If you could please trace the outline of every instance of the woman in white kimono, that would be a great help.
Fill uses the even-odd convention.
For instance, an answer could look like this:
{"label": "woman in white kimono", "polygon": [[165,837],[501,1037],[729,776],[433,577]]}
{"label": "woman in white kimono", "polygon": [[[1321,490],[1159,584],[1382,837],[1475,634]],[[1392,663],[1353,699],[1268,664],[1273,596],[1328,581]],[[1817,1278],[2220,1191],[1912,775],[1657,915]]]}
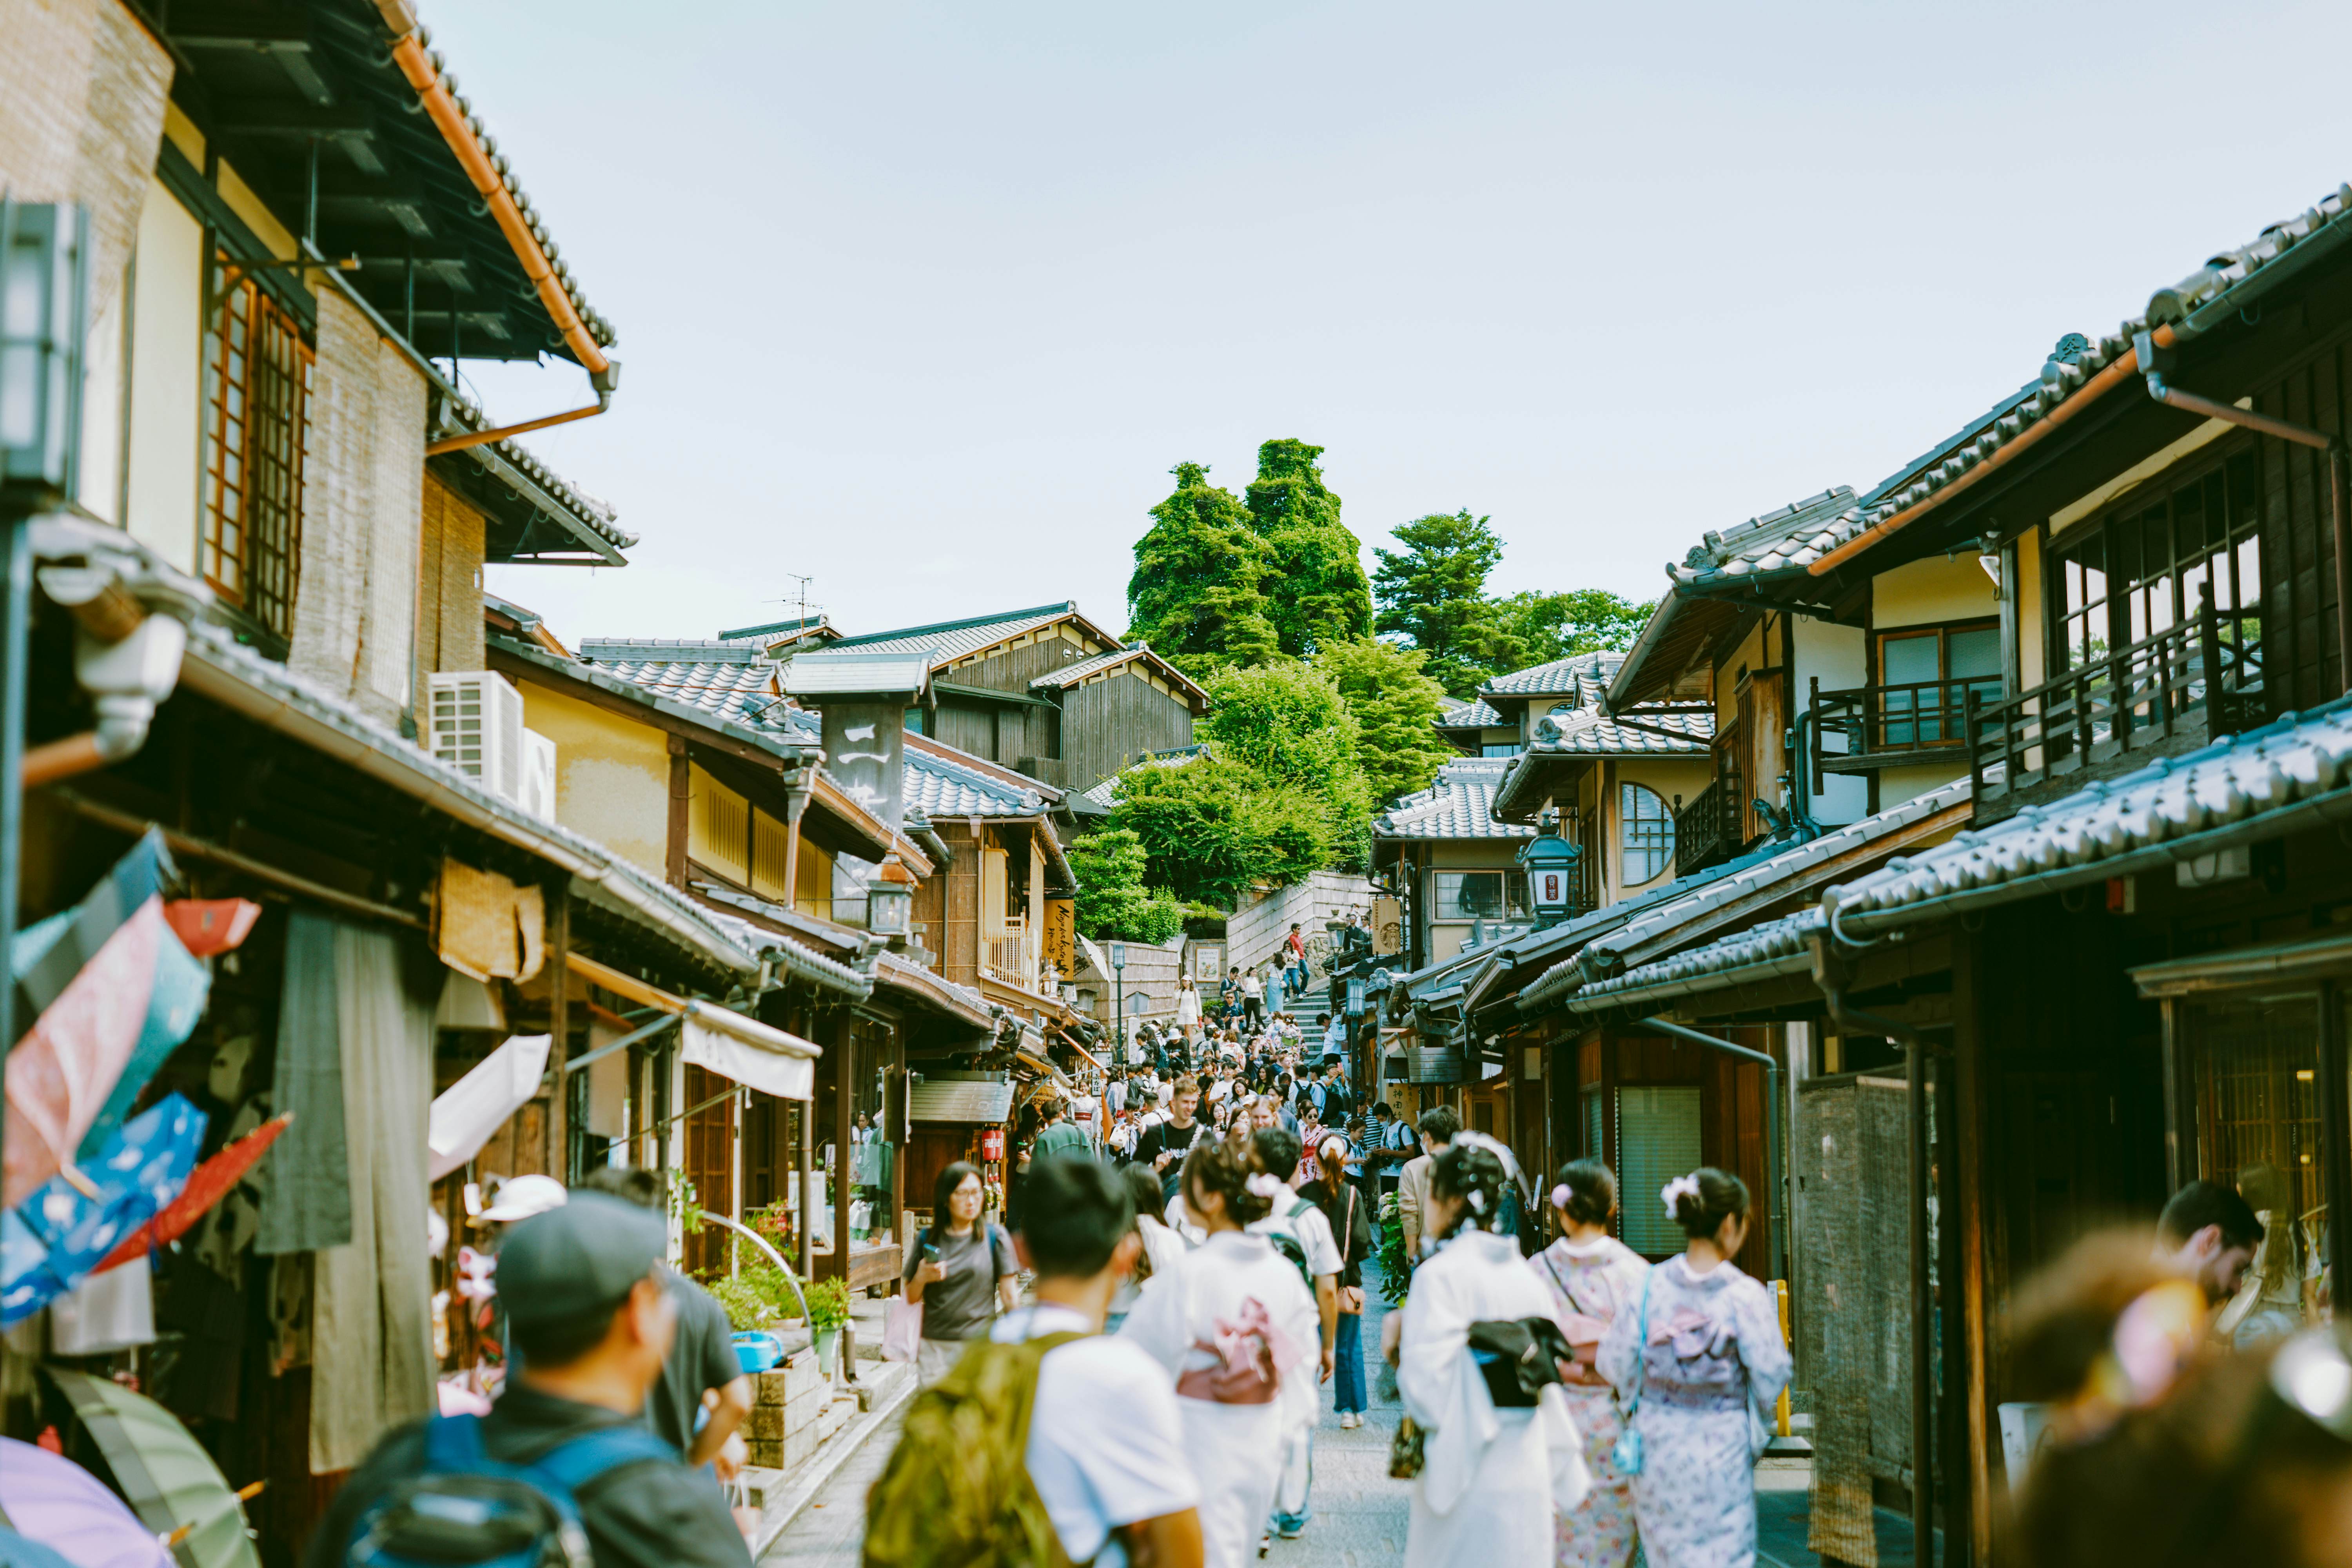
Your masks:
{"label": "woman in white kimono", "polygon": [[1316,1303],[1297,1268],[1265,1237],[1244,1234],[1244,1226],[1267,1215],[1280,1184],[1260,1167],[1252,1146],[1220,1141],[1193,1148],[1183,1167],[1181,1195],[1191,1218],[1206,1233],[1204,1242],[1175,1260],[1139,1298],[1119,1332],[1164,1365],[1176,1384],[1185,1443],[1202,1494],[1199,1508],[1205,1568],[1242,1568],[1252,1562],[1274,1502],[1283,1461],[1284,1423],[1300,1379],[1311,1392],[1320,1358],[1320,1328]]}
{"label": "woman in white kimono", "polygon": [[1562,1388],[1547,1384],[1534,1407],[1496,1407],[1468,1335],[1472,1323],[1551,1317],[1551,1296],[1528,1270],[1514,1237],[1487,1230],[1502,1212],[1503,1166],[1486,1149],[1455,1145],[1438,1156],[1432,1168],[1423,1219],[1439,1249],[1416,1270],[1393,1357],[1405,1411],[1426,1430],[1424,1466],[1412,1492],[1405,1568],[1500,1568],[1550,1561],[1556,1513],[1572,1510],[1589,1486],[1581,1448]]}
{"label": "woman in white kimono", "polygon": [[1569,1407],[1581,1438],[1592,1489],[1580,1507],[1559,1515],[1556,1531],[1556,1568],[1625,1568],[1633,1562],[1637,1538],[1631,1478],[1617,1470],[1612,1450],[1624,1431],[1622,1406],[1596,1363],[1600,1342],[1615,1320],[1636,1310],[1649,1264],[1609,1232],[1618,1205],[1614,1174],[1598,1160],[1585,1159],[1564,1165],[1549,1195],[1565,1234],[1528,1264],[1552,1296],[1555,1318],[1577,1355],[1564,1375]]}
{"label": "woman in white kimono", "polygon": [[1639,1298],[1615,1319],[1601,1344],[1598,1368],[1624,1399],[1643,1459],[1632,1488],[1641,1542],[1649,1568],[1751,1568],[1757,1558],[1753,1467],[1764,1446],[1762,1411],[1774,1404],[1792,1372],[1775,1308],[1766,1289],[1729,1261],[1747,1237],[1749,1194],[1739,1178],[1711,1167],[1667,1183],[1660,1196],[1688,1238],[1685,1254],[1650,1269]]}

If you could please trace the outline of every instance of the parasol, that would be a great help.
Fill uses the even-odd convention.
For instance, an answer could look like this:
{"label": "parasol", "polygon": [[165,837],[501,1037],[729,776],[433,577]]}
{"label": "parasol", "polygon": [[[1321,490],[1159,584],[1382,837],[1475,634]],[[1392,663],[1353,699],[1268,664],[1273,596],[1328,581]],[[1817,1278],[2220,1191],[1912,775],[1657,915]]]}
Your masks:
{"label": "parasol", "polygon": [[278,1115],[242,1139],[226,1146],[195,1169],[178,1195],[131,1237],[124,1239],[90,1272],[102,1273],[136,1259],[157,1247],[173,1242],[232,1189],[294,1118],[290,1111]]}
{"label": "parasol", "polygon": [[56,1295],[71,1289],[131,1233],[163,1208],[184,1188],[202,1142],[206,1118],[176,1092],[121,1128],[100,1160],[91,1163],[86,1174],[96,1182],[97,1197],[84,1196],[61,1173],[43,1184],[25,1203],[0,1215],[0,1327],[19,1321]]}
{"label": "parasol", "polygon": [[172,1553],[182,1568],[261,1568],[240,1500],[210,1457],[175,1416],[160,1405],[110,1380],[47,1366],[42,1370],[66,1398],[144,1527],[156,1535],[179,1537]]}
{"label": "parasol", "polygon": [[0,1505],[16,1533],[65,1557],[76,1568],[173,1568],[169,1552],[158,1542],[155,1531],[135,1516],[118,1496],[87,1470],[58,1455],[21,1441],[0,1437]]}
{"label": "parasol", "polygon": [[76,1568],[75,1564],[57,1551],[4,1526],[0,1526],[0,1568]]}
{"label": "parasol", "polygon": [[166,921],[193,956],[205,958],[239,947],[261,912],[261,905],[249,900],[235,898],[219,900],[182,900],[166,902],[163,912]]}

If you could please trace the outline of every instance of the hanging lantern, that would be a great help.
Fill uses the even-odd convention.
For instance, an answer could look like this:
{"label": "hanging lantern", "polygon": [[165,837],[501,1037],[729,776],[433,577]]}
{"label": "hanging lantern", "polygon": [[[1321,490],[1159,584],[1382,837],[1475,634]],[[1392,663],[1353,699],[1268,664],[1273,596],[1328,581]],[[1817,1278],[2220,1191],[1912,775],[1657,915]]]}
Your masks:
{"label": "hanging lantern", "polygon": [[1547,833],[1530,841],[1517,858],[1528,871],[1532,905],[1539,920],[1547,924],[1566,918],[1572,909],[1580,849],[1554,834]]}

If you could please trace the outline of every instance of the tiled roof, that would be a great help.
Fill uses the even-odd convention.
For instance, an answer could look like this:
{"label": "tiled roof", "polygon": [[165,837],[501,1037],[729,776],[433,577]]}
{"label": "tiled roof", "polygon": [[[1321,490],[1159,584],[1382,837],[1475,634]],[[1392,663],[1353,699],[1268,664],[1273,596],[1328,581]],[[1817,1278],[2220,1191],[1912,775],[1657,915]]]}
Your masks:
{"label": "tiled roof", "polygon": [[[1811,908],[1695,949],[1626,971],[1623,974],[1587,984],[1564,1004],[1570,1011],[1591,1012],[1612,1007],[1627,1007],[1647,1000],[1706,990],[1804,970],[1810,965],[1809,938],[1826,923],[1819,908]],[[1523,1005],[1541,1005],[1523,1000]]]}
{"label": "tiled roof", "polygon": [[1834,528],[1839,518],[1857,515],[1855,491],[1841,485],[1750,519],[1729,530],[1706,531],[1679,566],[1668,566],[1668,574],[1678,584],[1694,584],[1808,563],[1849,534],[1835,534]]}
{"label": "tiled roof", "polygon": [[1595,938],[1571,960],[1553,967],[1526,987],[1520,999],[1523,1009],[1538,1010],[1584,983],[1595,984],[1631,955],[1654,952],[1684,931],[1685,943],[1706,933],[1710,917],[1783,885],[1801,890],[1806,873],[1970,800],[1971,784],[1962,778],[1814,838],[1741,865],[1672,900],[1652,905],[1612,931]]}
{"label": "tiled roof", "polygon": [[977,816],[990,817],[1034,816],[1045,808],[1045,796],[1036,790],[1024,790],[937,755],[909,748],[906,753],[906,805],[933,819]]}
{"label": "tiled roof", "polygon": [[2173,862],[2213,853],[2227,841],[2247,842],[2288,832],[2300,807],[2326,796],[2331,812],[2352,790],[2352,700],[2341,700],[2111,780],[2095,781],[2053,803],[2021,807],[2014,816],[1985,828],[1962,831],[1949,842],[1826,891],[1822,906],[1834,910],[1840,933],[1858,936],[1899,926],[1920,906],[1972,907],[2147,869],[2160,870]]}
{"label": "tiled roof", "polygon": [[1187,692],[1206,700],[1206,690],[1144,644],[1138,643],[1078,660],[1031,679],[1032,689],[1041,687],[1066,688],[1126,662],[1138,659],[1147,660],[1162,678],[1181,685]]}
{"label": "tiled roof", "polygon": [[[1595,706],[1580,706],[1564,712],[1556,710],[1538,721],[1528,754],[1648,754],[1675,755],[1705,753],[1709,750],[1714,731],[1714,713],[1661,712],[1634,708],[1622,716],[1648,728],[1634,728],[1611,720]],[[1660,734],[1657,731],[1672,731],[1674,735]]]}
{"label": "tiled roof", "polygon": [[1444,763],[1431,786],[1406,797],[1402,804],[1373,820],[1375,837],[1424,839],[1506,839],[1535,837],[1534,826],[1499,823],[1491,816],[1492,800],[1510,759],[1464,759]]}
{"label": "tiled roof", "polygon": [[582,658],[620,679],[723,718],[756,728],[790,731],[779,699],[775,664],[765,659],[757,645],[704,640],[584,638],[578,650]]}
{"label": "tiled roof", "polygon": [[[617,551],[634,548],[639,542],[638,536],[617,526],[615,508],[578,489],[515,440],[508,437],[470,450],[478,457],[492,451],[534,485],[568,514],[566,520],[588,530]],[[495,470],[495,464],[484,463]]]}
{"label": "tiled roof", "polygon": [[1675,582],[1694,585],[1713,577],[1804,569],[1830,551],[1914,508],[1976,469],[2004,447],[2027,434],[2110,368],[2132,359],[2138,333],[2168,327],[2179,338],[2192,336],[2249,307],[2254,300],[2340,245],[2352,231],[2352,184],[2340,185],[2302,214],[2266,227],[2250,243],[2219,253],[2180,281],[2155,291],[2143,311],[2095,339],[2073,332],[2061,339],[2037,377],[1919,458],[1908,462],[1857,503],[1824,510],[1812,532],[1791,534],[1785,548],[1744,562],[1692,559],[1667,570]]}
{"label": "tiled roof", "polygon": [[932,651],[935,664],[956,658],[1059,620],[1077,610],[1074,600],[982,616],[843,637],[827,646],[835,648],[874,651]]}
{"label": "tiled roof", "polygon": [[1508,722],[1486,700],[1481,699],[1450,707],[1434,721],[1435,727],[1442,729],[1474,729],[1503,726]]}
{"label": "tiled roof", "polygon": [[1574,697],[1580,703],[1597,704],[1602,689],[1614,673],[1623,656],[1620,653],[1604,651],[1579,654],[1495,677],[1480,687],[1480,697],[1562,694]]}
{"label": "tiled roof", "polygon": [[804,617],[795,617],[749,626],[722,630],[718,635],[718,639],[724,642],[745,641],[764,643],[793,636],[802,632],[829,626],[829,621],[823,613]]}
{"label": "tiled roof", "polygon": [[1206,754],[1206,747],[1198,744],[1154,753],[1133,763],[1120,773],[1100,781],[1084,793],[1084,797],[1108,810],[1116,805],[1115,787],[1120,778],[1139,768],[1161,768],[1182,765],[1198,756]]}
{"label": "tiled roof", "polygon": [[780,969],[821,986],[862,1001],[873,989],[872,976],[821,953],[800,942],[730,910],[710,907],[714,903],[725,903],[763,918],[774,919],[784,911],[754,896],[711,884],[697,882],[696,889],[703,901],[705,916],[749,952],[773,954]]}

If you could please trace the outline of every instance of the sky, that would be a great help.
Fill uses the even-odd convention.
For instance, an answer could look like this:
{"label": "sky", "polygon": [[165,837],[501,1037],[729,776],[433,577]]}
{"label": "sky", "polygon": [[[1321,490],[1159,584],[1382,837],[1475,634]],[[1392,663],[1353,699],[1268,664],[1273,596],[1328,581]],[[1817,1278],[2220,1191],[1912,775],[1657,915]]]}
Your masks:
{"label": "sky", "polygon": [[[2352,6],[2133,3],[1593,5],[1191,0],[1181,5],[570,0],[419,1],[436,46],[518,171],[589,300],[615,325],[624,374],[612,413],[524,441],[643,538],[624,570],[493,566],[490,589],[541,612],[560,636],[699,637],[795,613],[801,594],[852,632],[1073,599],[1097,622],[1122,627],[1132,548],[1182,459],[1240,492],[1265,438],[1313,441],[1370,568],[1394,525],[1461,507],[1489,517],[1507,545],[1495,591],[1602,586],[1647,600],[1697,536],[1842,482],[1864,489],[2032,377],[2063,332],[2110,332],[2154,291],[2352,178],[2352,101],[2297,65],[2347,55]],[[584,402],[577,366],[467,363],[466,377],[503,421]]]}

